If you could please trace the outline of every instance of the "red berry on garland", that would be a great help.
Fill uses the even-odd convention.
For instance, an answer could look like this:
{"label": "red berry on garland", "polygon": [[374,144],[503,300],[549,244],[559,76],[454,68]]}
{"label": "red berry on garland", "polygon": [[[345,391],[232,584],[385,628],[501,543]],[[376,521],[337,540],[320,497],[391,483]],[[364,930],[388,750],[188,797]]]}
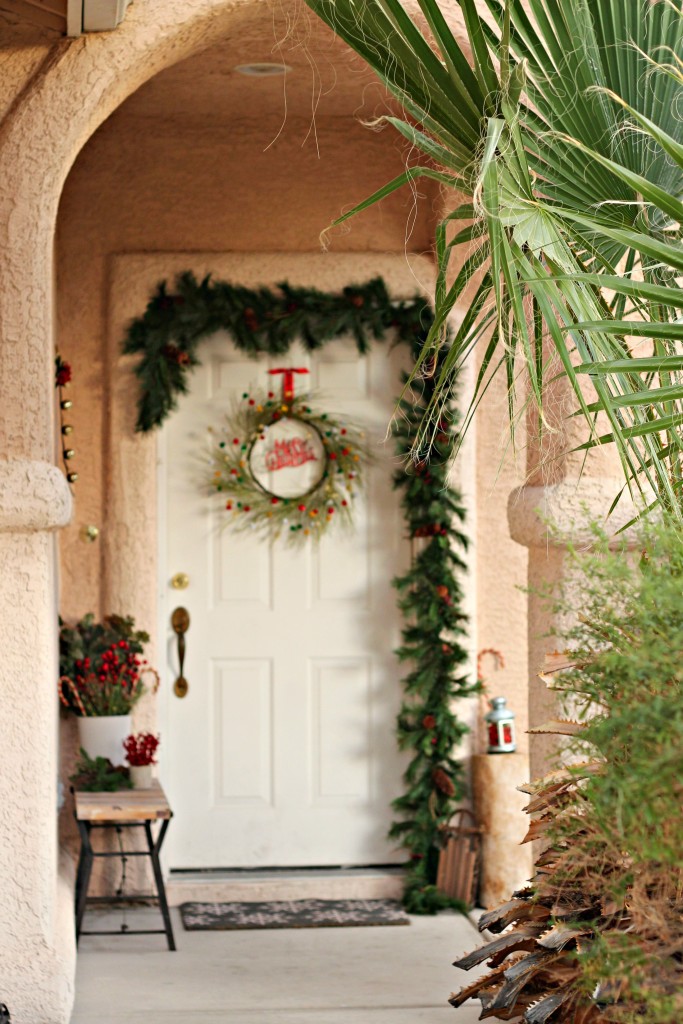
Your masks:
{"label": "red berry on garland", "polygon": [[347,499],[346,501],[345,499],[341,501],[342,506],[346,507],[348,504]]}
{"label": "red berry on garland", "polygon": [[452,604],[452,600],[449,592],[447,586],[443,585],[440,585],[436,588],[438,596],[447,604],[450,605]]}
{"label": "red berry on garland", "polygon": [[243,511],[245,512],[249,512],[251,509],[249,505],[244,505],[243,507]]}
{"label": "red berry on garland", "polygon": [[255,400],[251,399],[250,398],[248,402],[249,406],[254,406],[255,404]]}
{"label": "red berry on garland", "polygon": [[422,720],[422,724],[425,729],[433,729],[436,725],[436,719],[434,715],[429,714],[424,716]]}
{"label": "red berry on garland", "polygon": [[273,399],[274,397],[274,392],[270,391],[269,391],[267,396],[269,399]]}
{"label": "red berry on garland", "polygon": [[335,509],[332,507],[331,507],[327,509],[327,513],[328,515],[332,515],[334,513]]}
{"label": "red berry on garland", "polygon": [[444,643],[441,649],[444,654],[448,654],[452,653],[452,649],[451,648],[448,644]]}
{"label": "red berry on garland", "polygon": [[435,746],[437,743],[438,742],[437,737],[432,737],[431,742],[431,744]]}
{"label": "red berry on garland", "polygon": [[349,454],[350,453],[348,448],[344,448],[342,451],[342,455],[344,456],[348,456]]}
{"label": "red berry on garland", "polygon": [[237,476],[238,470],[233,468],[233,469],[230,470],[230,475],[235,476]]}
{"label": "red berry on garland", "polygon": [[232,510],[233,507],[232,502],[227,502],[225,507],[226,507],[227,510]]}
{"label": "red berry on garland", "polygon": [[234,444],[232,445],[239,445],[239,439],[235,438],[234,438],[232,443]]}
{"label": "red berry on garland", "polygon": [[357,308],[363,307],[364,301],[363,297],[359,295],[354,295],[351,299],[352,304]]}
{"label": "red berry on garland", "polygon": [[276,505],[279,503],[279,499],[277,497],[273,497],[272,499],[271,497],[271,503],[272,505]]}
{"label": "red berry on garland", "polygon": [[243,316],[246,324],[249,330],[254,331],[258,326],[258,322],[255,311],[252,307],[245,308]]}
{"label": "red berry on garland", "polygon": [[337,458],[337,454],[334,452],[330,452],[328,456],[330,460],[336,460]]}
{"label": "red berry on garland", "polygon": [[306,508],[305,504],[300,504],[298,505],[298,509],[300,512],[304,512],[306,509]]}
{"label": "red berry on garland", "polygon": [[340,433],[342,436],[346,435],[347,432],[345,428],[340,429]]}

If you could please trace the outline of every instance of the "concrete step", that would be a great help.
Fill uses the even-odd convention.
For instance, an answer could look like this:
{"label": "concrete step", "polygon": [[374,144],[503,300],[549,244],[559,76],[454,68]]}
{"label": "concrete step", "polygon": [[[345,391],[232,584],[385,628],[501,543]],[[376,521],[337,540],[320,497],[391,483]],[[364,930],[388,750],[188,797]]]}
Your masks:
{"label": "concrete step", "polygon": [[177,906],[185,902],[241,902],[309,899],[401,899],[405,871],[399,867],[384,868],[294,869],[221,871],[171,872],[167,882],[167,894],[170,906]]}

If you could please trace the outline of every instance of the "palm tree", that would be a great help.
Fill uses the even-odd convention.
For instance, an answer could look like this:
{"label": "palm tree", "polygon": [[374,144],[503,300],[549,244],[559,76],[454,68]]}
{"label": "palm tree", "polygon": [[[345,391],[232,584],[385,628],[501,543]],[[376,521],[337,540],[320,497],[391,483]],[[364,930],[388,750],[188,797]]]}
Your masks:
{"label": "palm tree", "polygon": [[516,417],[512,386],[520,358],[526,367],[533,397],[543,417],[543,392],[558,359],[591,431],[584,448],[613,442],[617,447],[628,487],[683,520],[683,296],[678,283],[682,274],[683,168],[683,21],[680,0],[495,0],[458,0],[467,33],[469,55],[458,43],[436,0],[418,0],[426,32],[409,17],[400,0],[305,0],[372,67],[406,113],[385,118],[428,160],[409,169],[336,222],[344,221],[412,180],[427,176],[455,190],[462,197],[437,227],[435,246],[438,267],[435,322],[414,370],[417,376],[435,366],[434,350],[445,342],[447,318],[475,277],[474,297],[450,343],[416,447],[425,452],[461,366],[478,344],[485,347],[474,396],[464,420],[467,425],[493,374],[503,368],[509,381],[511,422]]}

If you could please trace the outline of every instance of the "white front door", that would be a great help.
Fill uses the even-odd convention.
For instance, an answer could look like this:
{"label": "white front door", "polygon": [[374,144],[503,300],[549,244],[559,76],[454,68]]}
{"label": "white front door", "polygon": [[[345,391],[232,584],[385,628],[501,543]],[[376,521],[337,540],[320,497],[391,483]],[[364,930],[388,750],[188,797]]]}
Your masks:
{"label": "white front door", "polygon": [[[403,859],[385,837],[392,817],[389,803],[401,790],[403,759],[396,750],[395,723],[401,693],[399,664],[392,652],[400,640],[400,621],[391,579],[406,568],[409,553],[397,496],[390,478],[397,465],[393,442],[383,443],[407,354],[379,343],[363,358],[350,338],[332,342],[312,357],[296,347],[283,359],[253,361],[237,351],[227,336],[219,333],[202,345],[202,363],[164,432],[166,552],[164,586],[169,647],[163,776],[175,813],[168,844],[171,869],[388,863]],[[309,365],[311,374],[296,380],[297,389],[319,389],[328,412],[364,423],[375,460],[353,534],[333,533],[318,545],[293,550],[230,531],[221,497],[207,493],[205,456],[208,425],[219,426],[234,399],[251,388],[274,386],[265,371],[272,365]],[[190,613],[185,670],[190,689],[183,700],[170,693],[179,666],[169,617],[179,605]],[[172,590],[171,577],[185,572],[190,582],[185,590]]]}

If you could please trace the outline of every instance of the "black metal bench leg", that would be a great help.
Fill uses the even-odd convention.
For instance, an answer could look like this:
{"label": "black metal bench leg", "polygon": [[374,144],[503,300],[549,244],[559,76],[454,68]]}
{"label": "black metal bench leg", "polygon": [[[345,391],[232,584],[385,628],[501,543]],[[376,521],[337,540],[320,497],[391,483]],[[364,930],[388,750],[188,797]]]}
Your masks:
{"label": "black metal bench leg", "polygon": [[90,840],[90,827],[89,823],[77,820],[81,841],[81,848],[78,867],[76,885],[76,941],[78,945],[87,900],[87,896],[94,859],[93,849]]}
{"label": "black metal bench leg", "polygon": [[150,821],[144,823],[148,846],[154,874],[160,909],[163,919],[169,951],[175,951],[176,949],[171,919],[165,891],[165,887],[159,857],[166,831],[169,823],[169,819],[163,819],[156,842],[154,842]]}

